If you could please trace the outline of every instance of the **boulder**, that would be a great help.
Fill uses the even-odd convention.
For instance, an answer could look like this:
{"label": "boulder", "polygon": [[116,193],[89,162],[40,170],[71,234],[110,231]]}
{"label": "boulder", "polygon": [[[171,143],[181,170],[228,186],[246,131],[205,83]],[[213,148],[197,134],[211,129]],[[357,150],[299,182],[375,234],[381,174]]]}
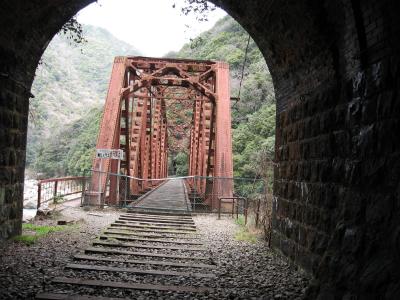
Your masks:
{"label": "boulder", "polygon": [[46,216],[51,214],[52,212],[52,210],[46,207],[40,207],[37,211],[37,215],[40,216]]}
{"label": "boulder", "polygon": [[24,205],[23,208],[28,209],[36,209],[37,207],[37,200],[35,199],[30,199],[26,201],[24,201]]}

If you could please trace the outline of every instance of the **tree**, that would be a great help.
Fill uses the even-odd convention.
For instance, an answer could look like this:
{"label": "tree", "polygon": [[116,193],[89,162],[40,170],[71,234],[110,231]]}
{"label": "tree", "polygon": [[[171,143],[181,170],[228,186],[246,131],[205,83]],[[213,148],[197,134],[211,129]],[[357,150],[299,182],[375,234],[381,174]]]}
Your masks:
{"label": "tree", "polygon": [[175,157],[174,162],[175,160],[176,174],[178,176],[187,176],[188,174],[188,157],[187,153],[183,152],[179,152]]}
{"label": "tree", "polygon": [[74,16],[68,21],[63,25],[59,32],[60,33],[64,35],[70,40],[77,44],[83,43],[87,42],[83,34],[83,31],[82,24],[77,21],[76,16]]}
{"label": "tree", "polygon": [[[205,0],[185,0],[185,4],[181,8],[181,12],[185,15],[193,14],[195,15],[197,20],[201,22],[206,21],[208,21],[208,13],[216,9],[215,5]],[[176,6],[176,4],[173,4],[174,9]]]}

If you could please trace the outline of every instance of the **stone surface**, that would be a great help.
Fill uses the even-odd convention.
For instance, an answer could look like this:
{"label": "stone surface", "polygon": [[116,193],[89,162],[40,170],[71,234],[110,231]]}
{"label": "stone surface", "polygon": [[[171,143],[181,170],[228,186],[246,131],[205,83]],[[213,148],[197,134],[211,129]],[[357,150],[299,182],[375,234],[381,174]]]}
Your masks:
{"label": "stone surface", "polygon": [[33,199],[29,199],[31,200],[24,201],[24,203],[23,208],[28,209],[36,209],[37,207],[37,199],[36,201]]}

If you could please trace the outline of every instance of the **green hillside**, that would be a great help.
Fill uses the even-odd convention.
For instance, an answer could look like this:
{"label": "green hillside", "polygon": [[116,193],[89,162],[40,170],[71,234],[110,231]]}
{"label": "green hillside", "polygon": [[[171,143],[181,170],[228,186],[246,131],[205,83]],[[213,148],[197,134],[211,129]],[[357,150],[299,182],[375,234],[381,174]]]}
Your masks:
{"label": "green hillside", "polygon": [[[40,93],[36,93],[36,108],[40,113],[40,131],[36,127],[36,132],[45,132],[52,127],[52,137],[36,143],[36,149],[30,157],[31,166],[38,172],[42,172],[49,176],[66,174],[77,175],[84,169],[90,167],[91,157],[95,143],[101,111],[98,107],[103,103],[110,73],[111,64],[115,55],[124,55],[123,51],[116,53],[121,47],[116,46],[115,38],[103,30],[90,27],[87,31],[86,37],[88,41],[83,50],[83,57],[78,48],[74,49],[61,37],[57,37],[49,47],[44,58],[44,63],[41,68],[47,70],[39,73],[34,85]],[[266,159],[271,159],[274,147],[275,115],[275,101],[272,83],[266,64],[254,41],[250,40],[240,99],[239,103],[232,103],[234,167],[236,176],[254,177],[262,175],[261,167]],[[203,33],[191,43],[186,45],[178,52],[169,52],[168,57],[227,61],[230,65],[232,97],[237,97],[248,38],[247,33],[231,18],[227,16],[219,21],[211,30]],[[187,170],[186,150],[188,143],[188,134],[187,130],[191,117],[190,106],[178,108],[179,103],[167,112],[170,128],[169,142],[177,172],[183,176]],[[71,71],[54,70],[48,63],[55,60],[60,64],[63,60]],[[59,95],[47,97],[55,84],[58,88]],[[64,53],[56,49],[64,49],[68,54],[68,63],[64,56],[57,57],[56,53]],[[56,101],[61,95],[67,95],[61,104]],[[135,51],[126,45],[125,51],[131,54]],[[65,120],[69,120],[69,126],[64,125]],[[69,79],[64,74],[74,75]],[[47,76],[40,78],[42,72]],[[102,47],[107,53],[102,54]],[[52,106],[46,106],[48,101]]]}
{"label": "green hillside", "polygon": [[[275,139],[275,100],[272,80],[264,59],[254,41],[250,38],[240,97],[240,101],[232,104],[233,149],[234,157],[234,176],[254,177],[264,175],[265,160],[272,161]],[[171,57],[226,61],[230,64],[231,90],[231,97],[238,97],[239,87],[248,39],[248,34],[231,16],[227,16],[217,22],[212,29],[203,33],[190,44],[186,44],[178,53],[172,52],[167,55]]]}
{"label": "green hillside", "polygon": [[[78,139],[82,131],[69,132],[76,124],[85,124],[84,117],[93,120],[98,120],[99,108],[103,105],[107,91],[109,78],[114,57],[120,55],[138,55],[138,50],[132,46],[116,38],[104,29],[87,25],[83,25],[85,39],[87,43],[75,45],[63,35],[56,35],[44,53],[41,63],[37,70],[32,89],[35,98],[31,100],[30,107],[31,112],[28,131],[27,162],[27,167],[48,176],[61,175],[77,171],[75,169],[67,170],[66,166],[70,157],[65,153],[65,149],[58,146],[65,144],[72,148],[73,141],[67,138]],[[91,146],[95,143],[97,133],[93,131]],[[59,156],[63,157],[67,161],[52,160]],[[49,149],[53,149],[54,153],[50,155]],[[92,126],[99,126],[96,124],[88,124]],[[45,161],[49,160],[48,166]]]}
{"label": "green hillside", "polygon": [[[187,44],[177,53],[172,52],[167,55],[174,57],[224,61],[229,63],[231,76],[231,97],[237,97],[248,38],[247,32],[230,16],[226,16],[217,22],[212,29],[203,33],[189,44]],[[269,74],[268,68],[262,55],[254,41],[250,39],[240,98],[241,98],[232,111],[233,121],[233,128],[242,122],[246,122],[249,115],[255,112],[265,103],[274,103],[274,92],[271,78]]]}
{"label": "green hillside", "polygon": [[99,127],[100,119],[103,107],[99,107],[95,107],[86,112],[85,115],[68,125],[64,127],[57,128],[53,133],[53,137],[44,140],[42,144],[37,149],[36,158],[33,165],[35,170],[48,176],[73,175],[78,175],[82,174],[84,170],[90,170]]}

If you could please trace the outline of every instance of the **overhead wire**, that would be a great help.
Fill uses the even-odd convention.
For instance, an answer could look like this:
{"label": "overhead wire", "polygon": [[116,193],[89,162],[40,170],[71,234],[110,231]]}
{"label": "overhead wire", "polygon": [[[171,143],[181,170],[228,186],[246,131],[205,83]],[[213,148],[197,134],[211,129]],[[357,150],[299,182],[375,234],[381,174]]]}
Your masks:
{"label": "overhead wire", "polygon": [[235,103],[232,108],[235,108],[237,104],[240,100],[241,90],[244,77],[244,72],[247,60],[249,47],[251,37],[249,33],[248,37],[247,44],[246,46],[244,60],[242,65],[241,74],[237,99]]}

